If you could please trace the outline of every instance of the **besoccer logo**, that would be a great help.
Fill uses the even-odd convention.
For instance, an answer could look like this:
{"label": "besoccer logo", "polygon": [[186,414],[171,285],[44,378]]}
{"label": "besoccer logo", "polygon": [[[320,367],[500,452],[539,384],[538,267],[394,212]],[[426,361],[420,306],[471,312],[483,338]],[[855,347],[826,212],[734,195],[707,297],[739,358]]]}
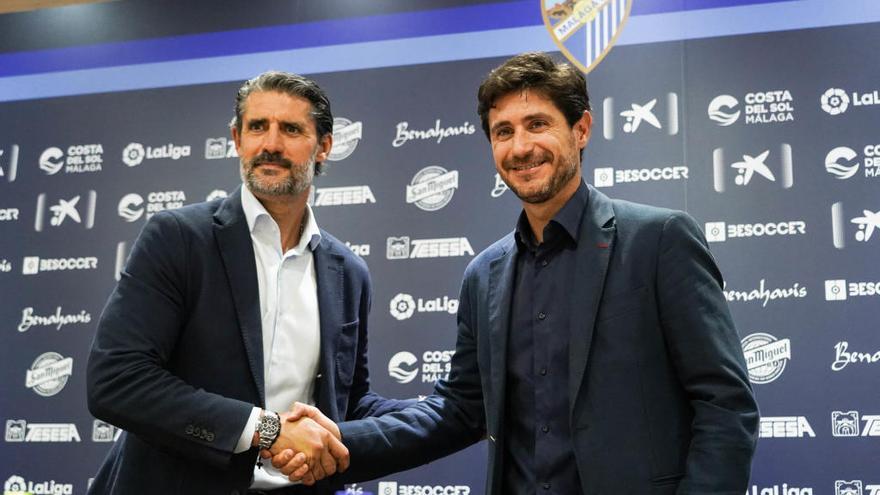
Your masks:
{"label": "besoccer logo", "polygon": [[734,96],[724,94],[718,96],[711,101],[708,108],[708,114],[711,120],[722,126],[729,126],[735,123],[741,115],[741,111],[736,109],[739,102]]}
{"label": "besoccer logo", "polygon": [[859,437],[859,426],[860,424],[858,411],[832,411],[831,415],[832,427],[832,435],[835,437]]}
{"label": "besoccer logo", "polygon": [[842,279],[836,280],[825,280],[825,298],[827,301],[846,300],[847,296],[846,281]]}
{"label": "besoccer logo", "polygon": [[388,367],[389,375],[399,383],[404,384],[412,382],[416,377],[418,373],[417,357],[413,354],[407,351],[402,351],[397,353],[389,360]]}
{"label": "besoccer logo", "polygon": [[414,313],[416,305],[415,301],[411,295],[402,293],[398,293],[390,302],[390,314],[398,320],[404,320],[410,318]]}
{"label": "besoccer logo", "polygon": [[837,88],[830,88],[824,92],[820,100],[822,110],[831,115],[839,115],[845,112],[849,106],[850,102],[850,98],[844,90]]}
{"label": "besoccer logo", "polygon": [[130,167],[136,166],[142,163],[146,155],[146,152],[143,145],[139,143],[129,143],[124,149],[122,155],[122,159],[125,164]]}

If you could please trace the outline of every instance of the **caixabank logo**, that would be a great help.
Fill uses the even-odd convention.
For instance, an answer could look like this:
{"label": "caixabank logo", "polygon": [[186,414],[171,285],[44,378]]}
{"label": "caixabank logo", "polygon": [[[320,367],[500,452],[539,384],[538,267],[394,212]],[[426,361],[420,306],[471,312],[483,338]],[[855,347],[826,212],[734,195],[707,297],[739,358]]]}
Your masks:
{"label": "caixabank logo", "polygon": [[36,232],[64,227],[77,226],[87,229],[92,229],[95,224],[95,220],[97,196],[96,191],[90,190],[84,193],[65,197],[51,198],[44,192],[37,196],[34,228]]}
{"label": "caixabank logo", "polygon": [[55,175],[61,172],[66,174],[100,172],[103,166],[103,146],[99,143],[87,144],[70,145],[64,150],[54,146],[47,148],[42,152],[39,158],[39,168],[47,175]]}
{"label": "caixabank logo", "polygon": [[608,97],[603,100],[603,135],[605,139],[612,140],[619,136],[618,130],[622,130],[624,136],[655,134],[673,136],[679,134],[679,120],[678,95],[674,92],[670,92],[662,97],[649,97],[644,99],[623,104],[625,110],[620,110],[620,104],[615,97]]}
{"label": "caixabank logo", "polygon": [[69,495],[73,493],[73,484],[58,482],[54,480],[44,481],[28,481],[21,476],[13,474],[4,482],[4,495]]}
{"label": "caixabank logo", "polygon": [[747,93],[739,99],[734,96],[727,94],[718,95],[710,101],[707,112],[710,119],[720,126],[730,126],[736,123],[743,116],[742,122],[749,125],[758,124],[773,124],[785,122],[790,122],[794,120],[794,99],[790,91],[786,89],[758,91]]}
{"label": "caixabank logo", "polygon": [[832,435],[836,437],[880,437],[880,415],[874,414],[861,414],[856,410],[851,410],[847,411],[832,411],[831,415]]}
{"label": "caixabank logo", "polygon": [[757,384],[766,384],[774,381],[781,376],[788,362],[792,357],[790,339],[780,339],[768,333],[758,332],[744,337],[741,342],[747,366],[750,382]]}
{"label": "caixabank logo", "polygon": [[6,420],[5,441],[12,443],[63,443],[82,442],[76,424],[70,423],[30,423],[23,419]]}
{"label": "caixabank logo", "polygon": [[0,148],[0,183],[10,183],[15,181],[17,177],[18,161],[20,149],[17,144],[11,144]]}
{"label": "caixabank logo", "polygon": [[880,235],[875,236],[880,230],[880,209],[873,207],[852,208],[857,211],[849,215],[846,210],[850,208],[852,203],[836,202],[831,206],[832,230],[832,242],[836,249],[845,249],[849,241],[853,240],[858,244],[864,245],[870,243],[873,239],[880,239]]}
{"label": "caixabank logo", "polygon": [[593,185],[596,187],[611,187],[617,184],[637,183],[648,182],[662,182],[688,180],[689,168],[681,165],[675,165],[673,166],[667,166],[647,168],[635,168],[625,169],[610,167],[599,167],[594,170],[594,180]]}
{"label": "caixabank logo", "polygon": [[835,490],[833,495],[880,495],[880,484],[867,484],[860,480],[836,480],[834,486]]}
{"label": "caixabank logo", "polygon": [[[721,193],[727,192],[731,185],[735,188],[753,187],[759,183],[768,184],[772,183],[783,189],[790,189],[793,184],[793,168],[792,147],[787,143],[781,143],[777,149],[769,148],[754,150],[738,150],[734,151],[723,147],[716,148],[713,152],[713,187],[716,192]],[[730,169],[736,172],[731,174]]]}

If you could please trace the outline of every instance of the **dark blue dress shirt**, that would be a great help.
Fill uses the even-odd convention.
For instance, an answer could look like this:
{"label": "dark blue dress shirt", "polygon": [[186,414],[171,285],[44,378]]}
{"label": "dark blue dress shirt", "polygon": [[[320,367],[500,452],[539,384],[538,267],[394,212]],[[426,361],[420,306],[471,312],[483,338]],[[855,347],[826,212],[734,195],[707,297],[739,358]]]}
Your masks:
{"label": "dark blue dress shirt", "polygon": [[577,495],[582,493],[575,460],[569,425],[569,403],[568,390],[569,364],[568,349],[570,337],[569,322],[578,305],[568,297],[572,285],[579,231],[589,193],[583,181],[576,192],[544,229],[542,244],[537,244],[524,211],[520,216],[515,233],[518,252],[507,352],[506,401],[504,424],[504,494]]}

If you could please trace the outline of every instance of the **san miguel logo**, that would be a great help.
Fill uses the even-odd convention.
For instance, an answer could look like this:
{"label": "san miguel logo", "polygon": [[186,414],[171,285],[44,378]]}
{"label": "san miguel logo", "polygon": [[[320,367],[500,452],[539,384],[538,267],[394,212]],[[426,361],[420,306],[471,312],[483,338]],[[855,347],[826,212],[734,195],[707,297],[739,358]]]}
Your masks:
{"label": "san miguel logo", "polygon": [[616,41],[630,13],[633,0],[541,0],[544,23],[561,52],[574,64],[587,74],[606,56]]}

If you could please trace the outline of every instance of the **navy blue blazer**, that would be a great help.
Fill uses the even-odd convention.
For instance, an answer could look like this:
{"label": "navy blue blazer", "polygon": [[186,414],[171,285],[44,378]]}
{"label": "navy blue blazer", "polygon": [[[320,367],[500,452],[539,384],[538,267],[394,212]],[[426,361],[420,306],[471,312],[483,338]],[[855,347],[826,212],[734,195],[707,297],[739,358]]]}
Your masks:
{"label": "navy blue blazer", "polygon": [[[571,440],[584,495],[613,494],[684,494],[741,495],[747,487],[759,418],[739,340],[722,291],[722,279],[698,225],[685,213],[610,199],[591,187],[578,242],[580,254],[575,269],[577,283],[570,290],[577,312],[570,317],[570,371],[568,393]],[[381,417],[340,424],[343,440],[351,452],[351,468],[343,476],[350,480],[373,478],[416,466],[460,449],[485,437],[489,440],[486,495],[501,494],[505,416],[517,412],[504,409],[508,329],[518,247],[511,233],[478,255],[466,269],[460,299],[457,344],[448,381],[439,382],[433,395],[413,407]]]}
{"label": "navy blue blazer", "polygon": [[[87,373],[88,406],[93,415],[126,430],[113,447],[93,483],[90,494],[242,494],[249,486],[258,449],[232,454],[253,406],[265,406],[260,307],[255,258],[239,189],[227,198],[158,213],[149,220],[133,247],[124,271],[102,314],[89,358]],[[334,421],[366,417],[401,408],[406,402],[384,399],[370,391],[367,363],[367,326],[372,284],[365,263],[335,238],[322,230],[322,242],[313,250],[320,320],[320,361],[315,390],[316,405]],[[324,483],[312,490],[294,489],[289,493],[333,493],[338,483]]]}

